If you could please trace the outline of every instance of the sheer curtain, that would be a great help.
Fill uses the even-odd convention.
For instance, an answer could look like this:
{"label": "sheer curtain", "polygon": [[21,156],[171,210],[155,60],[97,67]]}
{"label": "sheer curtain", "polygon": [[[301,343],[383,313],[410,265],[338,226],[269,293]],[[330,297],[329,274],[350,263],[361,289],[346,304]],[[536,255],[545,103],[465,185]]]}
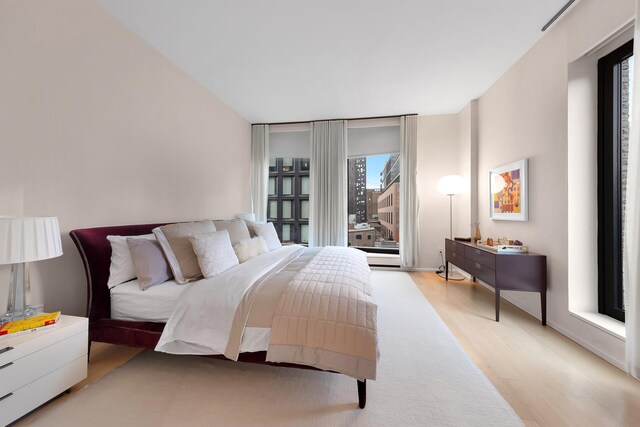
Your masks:
{"label": "sheer curtain", "polygon": [[[634,48],[634,64],[632,114],[628,159],[627,194],[627,207],[628,211],[626,217],[624,264],[625,278],[624,282],[626,337],[626,372],[636,378],[640,380],[640,316],[638,312],[640,308],[640,174],[638,169],[640,164],[640,56],[635,47],[639,45],[635,43]],[[638,14],[640,7],[640,0],[636,1],[636,18],[634,39],[640,42],[640,21]]]}
{"label": "sheer curtain", "polygon": [[417,191],[417,116],[403,116],[401,120],[400,129],[401,135],[400,142],[401,146],[400,153],[400,160],[401,164],[400,171],[400,260],[402,268],[412,268],[417,266],[419,262],[419,242],[418,217],[419,203]]}
{"label": "sheer curtain", "polygon": [[255,216],[256,221],[266,221],[267,211],[268,187],[269,163],[269,125],[252,125],[251,171],[251,192],[252,210]]}
{"label": "sheer curtain", "polygon": [[347,122],[343,120],[336,121],[311,122],[310,186],[311,186],[310,203],[309,235],[309,246],[346,246],[348,229],[347,216]]}

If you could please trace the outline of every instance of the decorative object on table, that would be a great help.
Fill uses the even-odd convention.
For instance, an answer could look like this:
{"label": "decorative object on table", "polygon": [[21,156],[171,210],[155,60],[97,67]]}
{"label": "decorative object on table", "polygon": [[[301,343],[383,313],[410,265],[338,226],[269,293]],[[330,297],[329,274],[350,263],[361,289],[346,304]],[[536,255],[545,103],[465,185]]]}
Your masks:
{"label": "decorative object on table", "polygon": [[35,308],[27,304],[30,287],[28,270],[25,263],[53,258],[63,255],[58,221],[56,217],[0,217],[0,264],[11,264],[11,274],[7,307],[7,311],[0,322],[4,323],[8,321],[20,319],[31,316],[36,312]]}
{"label": "decorative object on table", "polygon": [[11,321],[0,325],[0,339],[9,336],[16,336],[22,333],[26,333],[38,331],[47,328],[55,326],[60,318],[62,312],[58,311],[56,312],[43,314],[19,320]]}
{"label": "decorative object on table", "polygon": [[475,228],[474,241],[478,242],[482,239],[480,230],[479,225],[479,223],[475,223]]}
{"label": "decorative object on table", "polygon": [[490,171],[490,217],[495,220],[528,221],[528,177],[527,173],[528,167],[528,160],[526,158],[494,169]]}
{"label": "decorative object on table", "polygon": [[[449,217],[450,233],[449,238],[453,240],[452,225],[452,206],[453,196],[460,194],[464,191],[466,181],[462,176],[456,175],[448,175],[443,177],[438,181],[437,186],[438,191],[442,194],[449,196]],[[465,276],[456,273],[449,275],[449,280],[463,280]],[[443,263],[438,270],[438,274],[444,278],[444,270],[446,266]]]}

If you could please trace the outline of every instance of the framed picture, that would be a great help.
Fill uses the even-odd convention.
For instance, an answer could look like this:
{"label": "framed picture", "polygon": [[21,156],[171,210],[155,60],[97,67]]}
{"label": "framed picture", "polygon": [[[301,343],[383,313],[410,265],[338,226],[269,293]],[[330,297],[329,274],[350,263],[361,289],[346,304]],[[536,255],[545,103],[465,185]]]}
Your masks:
{"label": "framed picture", "polygon": [[490,217],[495,220],[528,221],[528,178],[527,174],[528,164],[527,158],[496,168],[490,171]]}

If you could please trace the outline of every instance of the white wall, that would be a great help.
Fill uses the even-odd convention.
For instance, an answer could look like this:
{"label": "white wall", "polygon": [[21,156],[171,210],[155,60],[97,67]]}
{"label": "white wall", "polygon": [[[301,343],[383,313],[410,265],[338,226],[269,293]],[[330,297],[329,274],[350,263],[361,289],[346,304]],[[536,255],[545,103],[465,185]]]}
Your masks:
{"label": "white wall", "polygon": [[[0,72],[0,215],[58,215],[63,233],[63,257],[33,264],[34,303],[44,302],[48,310],[59,309],[68,314],[84,314],[86,299],[84,274],[79,256],[67,233],[73,228],[163,221],[229,217],[250,210],[249,194],[250,124],[89,0],[69,0],[52,2],[17,1],[0,3],[0,53],[3,65]],[[8,282],[8,268],[0,269],[0,304],[4,304]]]}
{"label": "white wall", "polygon": [[[419,217],[420,237],[420,268],[436,268],[441,264],[438,250],[444,247],[444,238],[449,236],[449,198],[437,191],[437,181],[444,175],[459,174],[459,122],[458,115],[439,115],[437,116],[419,116],[417,132],[418,142],[418,163],[417,186],[420,203]],[[458,224],[457,216],[462,214],[454,209],[455,213],[454,224]],[[459,232],[454,228],[454,234]]]}
{"label": "white wall", "polygon": [[[501,78],[479,99],[478,186],[479,218],[484,236],[508,236],[522,240],[534,250],[548,256],[548,320],[550,325],[618,366],[624,361],[624,342],[570,314],[568,296],[568,226],[572,218],[585,213],[568,211],[568,76],[569,64],[592,49],[626,24],[635,14],[634,0],[609,1],[583,0],[562,20],[557,24]],[[529,169],[530,221],[521,223],[490,220],[489,215],[487,172],[494,167],[517,160],[524,157],[530,158]],[[524,293],[505,293],[507,298],[539,317],[538,296]]]}

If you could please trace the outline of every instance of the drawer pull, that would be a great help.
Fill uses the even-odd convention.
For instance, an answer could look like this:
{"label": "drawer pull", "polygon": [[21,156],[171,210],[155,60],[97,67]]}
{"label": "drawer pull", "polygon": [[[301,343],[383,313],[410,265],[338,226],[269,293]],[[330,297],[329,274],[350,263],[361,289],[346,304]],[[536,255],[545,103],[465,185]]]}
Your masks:
{"label": "drawer pull", "polygon": [[14,395],[13,394],[12,392],[11,392],[7,394],[1,397],[0,396],[0,401],[2,401]]}
{"label": "drawer pull", "polygon": [[13,362],[10,362],[5,364],[1,366],[0,365],[0,370],[1,370],[10,366],[13,365]]}
{"label": "drawer pull", "polygon": [[477,263],[475,265],[477,269],[481,269],[481,264]]}
{"label": "drawer pull", "polygon": [[12,347],[6,347],[2,349],[0,349],[0,354],[2,354],[11,350],[15,348]]}

